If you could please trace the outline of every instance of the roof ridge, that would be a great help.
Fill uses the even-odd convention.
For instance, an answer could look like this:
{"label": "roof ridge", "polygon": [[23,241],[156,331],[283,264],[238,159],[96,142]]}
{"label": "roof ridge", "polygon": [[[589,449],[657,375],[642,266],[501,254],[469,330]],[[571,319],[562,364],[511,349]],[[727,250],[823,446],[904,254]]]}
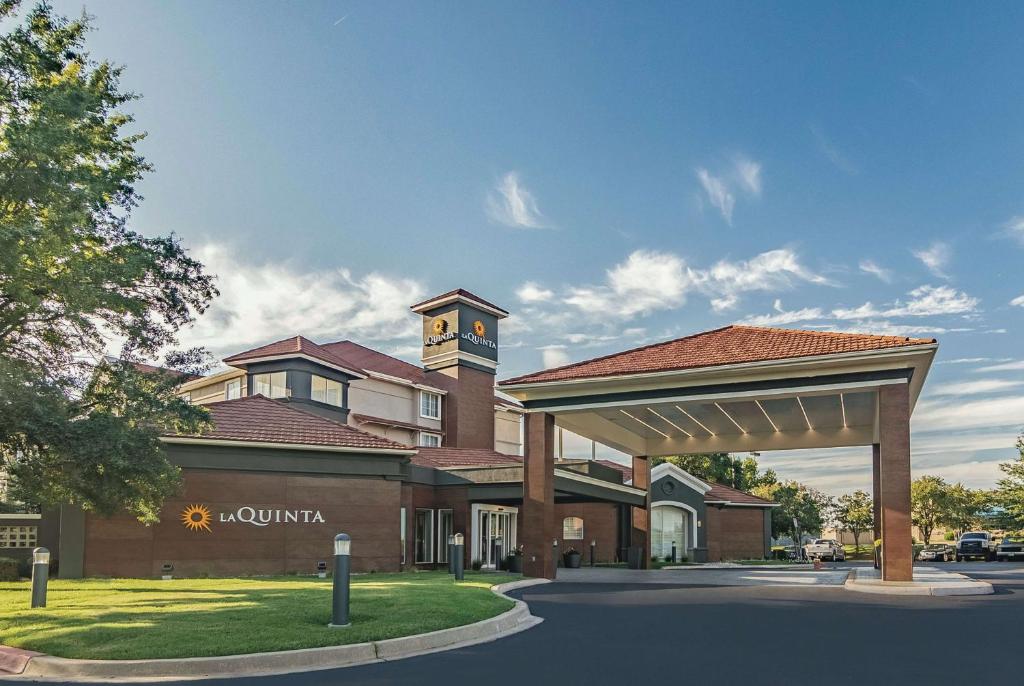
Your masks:
{"label": "roof ridge", "polygon": [[923,342],[937,342],[936,338],[919,338],[906,336],[887,334],[876,334],[857,332],[850,332],[808,329],[775,327],[759,326],[740,323],[721,328],[731,328],[762,331],[770,331],[814,335],[824,335],[837,337],[852,336],[875,339],[887,339]]}
{"label": "roof ridge", "polygon": [[[564,370],[587,364],[660,346],[714,333],[736,327],[736,325],[728,325],[671,339],[648,344],[568,364],[546,369],[539,373],[546,373]],[[499,384],[504,384],[537,374],[537,371],[503,380]]]}

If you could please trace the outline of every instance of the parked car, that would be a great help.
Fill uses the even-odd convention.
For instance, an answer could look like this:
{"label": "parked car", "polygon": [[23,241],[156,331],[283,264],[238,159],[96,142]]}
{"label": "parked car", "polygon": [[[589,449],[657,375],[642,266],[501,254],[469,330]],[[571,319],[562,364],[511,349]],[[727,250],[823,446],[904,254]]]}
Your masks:
{"label": "parked car", "polygon": [[996,556],[999,561],[1009,561],[1017,559],[1024,559],[1024,536],[1020,535],[1006,535],[1002,540],[997,548]]}
{"label": "parked car", "polygon": [[831,539],[817,539],[804,546],[804,553],[806,558],[810,560],[821,559],[827,559],[831,561],[845,561],[846,557],[845,548],[835,540]]}
{"label": "parked car", "polygon": [[956,561],[960,561],[975,558],[992,561],[996,559],[996,544],[990,532],[984,531],[975,531],[973,532],[965,532],[956,543]]}
{"label": "parked car", "polygon": [[944,544],[931,544],[924,546],[918,554],[918,560],[923,561],[938,561],[949,562],[956,558],[956,549],[951,545],[943,543]]}

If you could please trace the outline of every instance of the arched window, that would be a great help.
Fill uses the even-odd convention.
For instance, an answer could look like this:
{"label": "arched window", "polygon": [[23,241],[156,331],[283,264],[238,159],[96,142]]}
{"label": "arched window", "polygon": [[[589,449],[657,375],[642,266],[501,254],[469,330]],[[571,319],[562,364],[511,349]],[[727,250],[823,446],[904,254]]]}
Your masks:
{"label": "arched window", "polygon": [[581,540],[584,538],[583,527],[583,519],[578,517],[566,517],[563,521],[563,540]]}

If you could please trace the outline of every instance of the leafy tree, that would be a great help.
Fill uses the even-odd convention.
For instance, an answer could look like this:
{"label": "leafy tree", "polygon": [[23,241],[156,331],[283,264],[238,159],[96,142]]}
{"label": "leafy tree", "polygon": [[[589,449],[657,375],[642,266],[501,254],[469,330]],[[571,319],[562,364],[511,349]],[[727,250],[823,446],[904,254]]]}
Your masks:
{"label": "leafy tree", "polygon": [[985,512],[991,504],[991,497],[989,493],[979,490],[974,490],[964,487],[960,482],[947,488],[946,502],[940,519],[940,523],[954,530],[958,536],[970,529],[979,526]]}
{"label": "leafy tree", "polygon": [[747,491],[759,485],[769,484],[778,481],[775,472],[769,469],[760,474],[758,462],[755,457],[738,458],[726,453],[688,454],[654,458],[652,466],[665,462],[672,463],[699,478],[708,480],[742,490]]}
{"label": "leafy tree", "polygon": [[860,489],[851,494],[845,494],[839,497],[835,510],[835,518],[840,527],[850,530],[853,534],[855,539],[855,550],[859,555],[860,549],[859,538],[862,533],[872,528],[874,523],[873,502],[871,495]]}
{"label": "leafy tree", "polygon": [[937,476],[925,475],[915,480],[911,485],[911,496],[912,522],[920,530],[924,544],[929,544],[932,532],[944,518],[944,514],[949,507],[949,486],[944,480]]}
{"label": "leafy tree", "polygon": [[[206,419],[203,410],[174,397],[172,374],[143,374],[131,363],[154,355],[176,342],[176,332],[204,310],[217,291],[200,263],[190,258],[175,237],[145,237],[128,228],[129,214],[141,199],[134,186],[151,168],[135,149],[143,134],[124,133],[134,119],[121,108],[137,96],[119,90],[120,67],[92,60],[84,49],[89,19],[70,20],[57,16],[45,2],[29,12],[23,23],[0,36],[0,469],[9,472],[11,497],[37,504],[69,502],[107,514],[124,507],[146,521],[153,520],[164,497],[178,488],[178,471],[168,462],[157,437],[166,430],[198,431]],[[200,351],[171,355],[168,363],[187,371],[199,371]],[[112,339],[121,342],[120,362],[106,364],[99,375],[92,372]],[[0,0],[0,20],[12,20],[19,7],[18,0]]]}
{"label": "leafy tree", "polygon": [[998,488],[995,494],[995,499],[1004,510],[1011,527],[1019,530],[1024,528],[1024,434],[1017,441],[1016,445],[1019,455],[1015,460],[999,464],[999,468],[1006,476],[997,482]]}
{"label": "leafy tree", "polygon": [[794,517],[798,520],[802,533],[820,534],[831,507],[831,499],[821,492],[794,481],[757,485],[751,492],[759,497],[779,503],[780,507],[772,508],[772,535],[777,538],[783,536],[796,536],[792,521]]}

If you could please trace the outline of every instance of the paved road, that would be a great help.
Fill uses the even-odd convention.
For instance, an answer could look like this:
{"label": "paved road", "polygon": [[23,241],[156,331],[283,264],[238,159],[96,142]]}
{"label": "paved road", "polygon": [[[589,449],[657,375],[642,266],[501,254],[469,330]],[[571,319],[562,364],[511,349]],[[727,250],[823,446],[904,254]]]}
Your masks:
{"label": "paved road", "polygon": [[[534,628],[493,643],[399,661],[344,669],[244,680],[257,686],[301,686],[475,684],[510,686],[633,684],[638,683],[793,684],[793,670],[799,670],[798,680],[837,684],[1005,684],[1019,681],[1005,672],[1007,661],[1019,659],[1024,608],[1024,564],[976,564],[948,566],[994,583],[996,595],[955,598],[872,596],[827,586],[726,586],[701,582],[664,584],[560,583],[525,589],[518,593],[545,622]],[[197,683],[238,686],[239,681],[222,680]]]}

